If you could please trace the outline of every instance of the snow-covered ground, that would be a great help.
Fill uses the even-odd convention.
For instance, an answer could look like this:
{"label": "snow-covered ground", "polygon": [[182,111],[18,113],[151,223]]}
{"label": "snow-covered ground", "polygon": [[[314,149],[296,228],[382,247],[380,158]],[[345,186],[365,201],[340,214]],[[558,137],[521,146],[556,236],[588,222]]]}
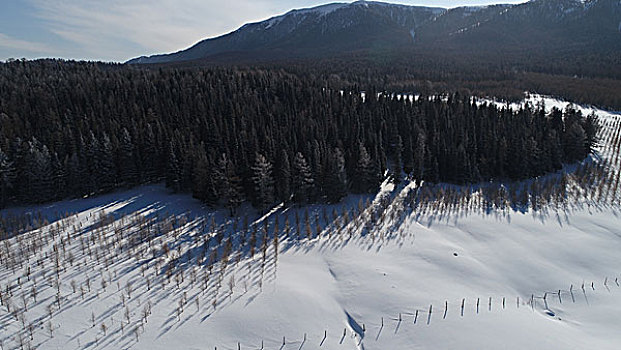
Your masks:
{"label": "snow-covered ground", "polygon": [[[438,217],[435,212],[399,211],[401,199],[414,188],[413,184],[397,186],[385,185],[370,207],[389,201],[384,218],[369,218],[365,197],[352,197],[340,205],[277,209],[262,217],[249,210],[248,229],[244,223],[208,209],[186,195],[171,194],[161,184],[102,196],[38,207],[5,209],[1,215],[15,218],[26,212],[43,214],[41,227],[0,242],[0,289],[3,295],[0,310],[0,349],[38,348],[43,349],[502,349],[617,349],[621,343],[621,254],[621,214],[618,204],[596,205],[585,202],[564,210],[524,211],[453,211]],[[611,125],[621,117],[615,113],[597,111]],[[613,158],[613,146],[602,144],[601,156]],[[258,241],[253,257],[249,247],[254,231]],[[219,253],[209,269],[212,248]],[[260,246],[266,231],[265,253]],[[231,254],[225,254],[230,239]]]}

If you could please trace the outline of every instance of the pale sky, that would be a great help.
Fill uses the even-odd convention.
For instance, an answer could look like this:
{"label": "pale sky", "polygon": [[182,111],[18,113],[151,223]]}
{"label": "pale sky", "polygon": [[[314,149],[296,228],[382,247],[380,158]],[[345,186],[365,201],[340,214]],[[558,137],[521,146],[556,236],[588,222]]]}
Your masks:
{"label": "pale sky", "polygon": [[[202,39],[227,33],[236,29],[245,23],[260,21],[296,8],[310,7],[336,1],[300,0],[105,0],[0,0],[0,60],[11,58],[29,58],[53,57],[84,60],[123,61],[139,56],[178,51],[188,47]],[[526,1],[444,0],[435,1],[425,0],[399,0],[385,2],[441,7],[454,7],[468,5],[484,5],[496,3],[520,3]]]}

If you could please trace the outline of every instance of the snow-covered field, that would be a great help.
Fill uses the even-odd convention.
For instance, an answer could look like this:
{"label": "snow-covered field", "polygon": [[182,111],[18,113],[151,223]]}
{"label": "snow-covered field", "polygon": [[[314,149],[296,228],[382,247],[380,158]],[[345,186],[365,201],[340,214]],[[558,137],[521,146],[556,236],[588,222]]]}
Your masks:
{"label": "snow-covered field", "polygon": [[[600,205],[587,201],[561,209],[514,211],[485,210],[451,211],[439,217],[436,212],[398,211],[405,193],[416,188],[410,183],[395,187],[386,184],[369,209],[386,201],[395,204],[384,209],[385,218],[369,217],[365,197],[350,197],[344,204],[303,208],[278,208],[262,218],[250,211],[246,226],[243,218],[235,220],[208,209],[186,195],[171,194],[161,185],[146,186],[125,192],[31,208],[14,208],[1,212],[5,218],[42,212],[41,227],[0,242],[0,349],[83,349],[402,349],[618,349],[621,342],[621,214],[619,204]],[[615,165],[616,148],[604,142],[599,156]],[[595,111],[612,126],[621,116],[609,112]],[[549,98],[545,106],[563,103]]]}

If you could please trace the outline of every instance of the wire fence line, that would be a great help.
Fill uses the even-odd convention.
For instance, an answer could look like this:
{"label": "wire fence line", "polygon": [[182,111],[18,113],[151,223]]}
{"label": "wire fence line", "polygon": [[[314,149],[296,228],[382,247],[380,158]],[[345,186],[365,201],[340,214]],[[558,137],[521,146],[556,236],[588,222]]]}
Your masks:
{"label": "wire fence line", "polygon": [[[509,308],[531,310],[532,312],[539,311],[551,317],[555,317],[554,309],[554,302],[559,305],[580,303],[578,295],[582,295],[589,306],[588,295],[604,291],[611,293],[617,289],[621,289],[621,282],[619,277],[610,278],[605,276],[603,282],[597,283],[593,281],[576,284],[572,284],[567,288],[563,288],[552,291],[545,291],[533,293],[526,297],[510,297],[462,298],[453,304],[446,300],[439,306],[432,303],[427,307],[420,307],[405,311],[389,316],[380,316],[379,319],[366,322],[355,321],[355,325],[338,329],[325,329],[312,332],[305,332],[297,339],[287,339],[284,335],[277,347],[274,339],[269,342],[270,348],[283,349],[296,348],[300,350],[307,344],[313,341],[321,348],[330,348],[335,345],[341,345],[347,337],[355,340],[357,346],[369,341],[378,341],[381,337],[398,335],[398,331],[402,327],[420,324],[431,326],[436,322],[452,317],[463,318],[467,315],[466,311],[470,306],[474,316],[484,312],[500,312]],[[235,348],[216,346],[214,350],[266,349],[264,339],[254,344],[242,344],[238,341]],[[338,344],[328,342],[337,338],[329,338],[329,334],[339,334]],[[383,332],[384,328],[394,325],[396,332]],[[376,335],[368,338],[367,334]]]}

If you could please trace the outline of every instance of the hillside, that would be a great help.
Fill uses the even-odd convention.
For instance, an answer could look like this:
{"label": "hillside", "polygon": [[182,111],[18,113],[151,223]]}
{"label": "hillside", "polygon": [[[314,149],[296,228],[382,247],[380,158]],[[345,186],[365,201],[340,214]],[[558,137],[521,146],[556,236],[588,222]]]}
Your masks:
{"label": "hillside", "polygon": [[[277,206],[262,216],[245,204],[240,218],[229,218],[226,210],[212,210],[186,195],[172,194],[161,185],[144,186],[128,191],[32,207],[4,209],[1,213],[3,230],[20,234],[3,238],[0,250],[0,348],[5,349],[29,348],[148,349],[192,348],[223,349],[379,349],[452,348],[560,349],[579,348],[615,349],[621,337],[617,331],[621,310],[619,216],[619,114],[575,106],[584,113],[596,112],[603,126],[595,155],[579,165],[565,166],[561,172],[522,182],[473,186],[432,185],[404,181],[396,186],[385,182],[377,195],[351,195],[337,205]],[[545,98],[545,107],[567,107],[567,103]],[[528,194],[522,206],[516,201],[511,189]],[[540,96],[529,96],[531,104],[541,101]]]}
{"label": "hillside", "polygon": [[599,54],[606,56],[621,50],[621,4],[615,0],[534,0],[523,4],[474,7],[461,7],[450,9],[401,5],[370,1],[358,1],[351,3],[335,3],[307,9],[295,10],[260,22],[247,24],[226,35],[201,41],[189,48],[175,53],[140,57],[129,61],[134,64],[144,64],[198,61],[251,63],[297,59],[322,59],[356,54],[366,56],[414,56],[422,54],[429,56],[449,58],[456,54],[465,55],[482,63],[492,61],[486,55],[501,55],[506,62],[506,56],[533,57],[566,57]]}

